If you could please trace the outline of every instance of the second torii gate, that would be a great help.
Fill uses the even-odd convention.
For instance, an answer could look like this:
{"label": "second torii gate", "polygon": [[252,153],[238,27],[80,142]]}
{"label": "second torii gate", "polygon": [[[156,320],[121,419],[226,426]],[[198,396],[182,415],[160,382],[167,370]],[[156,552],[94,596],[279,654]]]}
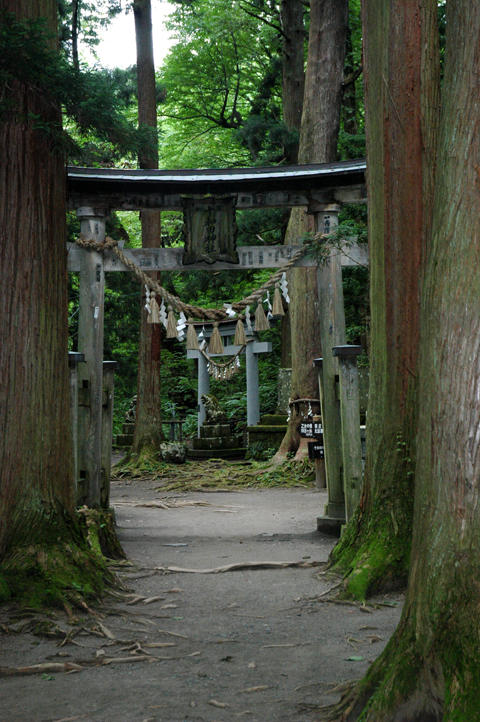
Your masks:
{"label": "second torii gate", "polygon": [[[101,244],[105,239],[105,218],[112,209],[141,210],[148,209],[183,210],[185,197],[201,199],[207,196],[233,196],[236,209],[304,206],[314,215],[316,232],[329,233],[337,226],[340,203],[365,202],[365,160],[324,164],[267,168],[168,171],[70,168],[68,172],[68,204],[77,212],[83,235]],[[104,276],[106,271],[126,271],[126,267],[110,252],[88,251],[69,244],[68,270],[80,272],[79,349],[84,355],[86,363],[79,366],[79,378],[83,396],[88,399],[83,408],[82,437],[79,441],[79,468],[86,481],[85,503],[93,507],[101,505],[101,442],[102,420]],[[345,343],[343,299],[341,288],[341,266],[365,262],[365,253],[359,248],[349,248],[348,256],[332,249],[327,262],[318,267],[317,275],[321,314],[320,322],[322,347],[324,351],[323,376],[325,448],[327,489],[336,499],[343,495],[340,415],[335,393],[337,362],[326,350]],[[288,262],[296,248],[287,246],[239,247],[239,264],[225,262],[182,264],[183,248],[124,250],[144,271],[221,270],[264,268],[280,268]],[[318,265],[315,260],[306,257],[297,262],[298,266]]]}
{"label": "second torii gate", "polygon": [[[246,365],[247,424],[252,427],[260,422],[259,389],[258,356],[272,351],[272,344],[268,342],[260,342],[254,333],[247,336],[247,342],[245,347]],[[208,360],[200,350],[187,350],[187,358],[198,360],[198,389],[197,393],[198,403],[198,432],[200,436],[200,427],[205,420],[205,411],[202,396],[209,393],[210,387],[210,376],[208,370]],[[234,336],[236,322],[223,322],[218,328],[223,340]],[[232,344],[224,345],[224,350],[222,354],[208,354],[213,357],[218,356],[234,356],[240,351],[240,347]],[[206,323],[201,324],[205,340],[209,339],[213,329]]]}

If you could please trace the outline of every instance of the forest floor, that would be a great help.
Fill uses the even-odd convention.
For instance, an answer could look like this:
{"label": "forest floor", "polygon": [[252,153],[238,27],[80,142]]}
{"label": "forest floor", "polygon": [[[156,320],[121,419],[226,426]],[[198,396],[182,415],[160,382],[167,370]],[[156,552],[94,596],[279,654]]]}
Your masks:
{"label": "forest floor", "polygon": [[[0,609],[0,722],[143,722],[231,722],[236,719],[257,722],[311,722],[317,718],[319,706],[337,701],[346,682],[361,677],[383,648],[399,620],[402,598],[397,594],[379,597],[362,606],[335,599],[339,580],[322,571],[335,540],[316,532],[316,517],[321,514],[327,495],[311,488],[248,488],[230,491],[166,490],[169,480],[124,478],[112,482],[112,503],[115,508],[119,537],[129,561],[114,567],[125,588],[89,612],[69,616],[61,610],[42,615],[9,607]],[[214,467],[205,462],[182,467],[182,475],[189,469],[192,478],[211,477]],[[225,475],[235,466],[223,462]],[[268,568],[257,566],[260,561],[272,565]],[[227,569],[231,565],[245,565],[239,569]],[[223,571],[211,573],[217,567],[228,567]]]}

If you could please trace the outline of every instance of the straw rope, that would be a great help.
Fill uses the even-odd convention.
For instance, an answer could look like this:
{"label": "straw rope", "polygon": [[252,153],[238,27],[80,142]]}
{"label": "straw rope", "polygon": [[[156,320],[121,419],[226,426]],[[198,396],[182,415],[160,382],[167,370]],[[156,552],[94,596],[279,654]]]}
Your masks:
{"label": "straw rope", "polygon": [[235,354],[231,356],[227,362],[218,362],[216,361],[203,350],[205,349],[200,349],[200,352],[206,360],[214,365],[218,368],[223,369],[221,368],[226,368],[232,364],[241,354],[247,345],[245,344],[240,347],[240,348]]}
{"label": "straw rope", "polygon": [[[110,249],[128,269],[144,284],[151,290],[159,295],[178,312],[183,311],[185,315],[200,319],[215,321],[221,321],[229,318],[225,309],[209,309],[184,303],[181,299],[170,293],[155,280],[146,273],[118,247],[118,241],[107,236],[104,242],[100,243],[92,239],[86,239],[82,234],[74,241],[82,248],[95,250],[102,253]],[[266,283],[246,297],[230,305],[236,311],[243,311],[247,306],[260,302],[266,291],[275,286],[276,282],[280,280],[284,272],[288,271],[305,254],[309,248],[307,243],[293,254],[290,260],[280,269],[273,274]],[[313,240],[317,240],[327,236],[322,235]]]}

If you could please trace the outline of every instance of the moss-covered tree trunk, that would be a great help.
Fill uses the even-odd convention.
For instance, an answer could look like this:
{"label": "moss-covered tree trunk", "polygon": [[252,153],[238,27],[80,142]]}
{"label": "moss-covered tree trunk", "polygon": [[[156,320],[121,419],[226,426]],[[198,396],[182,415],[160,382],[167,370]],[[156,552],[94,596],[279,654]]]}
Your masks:
{"label": "moss-covered tree trunk", "polygon": [[347,590],[360,599],[376,590],[406,585],[411,537],[417,408],[420,295],[424,252],[431,219],[432,173],[434,162],[438,83],[437,29],[429,5],[421,0],[405,3],[401,0],[367,0],[364,4],[364,52],[368,179],[371,330],[369,404],[367,418],[367,453],[364,486],[359,510],[332,553],[331,560],[347,577]]}
{"label": "moss-covered tree trunk", "polygon": [[[348,1],[344,0],[310,0],[310,24],[307,65],[300,136],[299,163],[330,162],[336,160],[340,115],[347,22]],[[318,322],[319,311],[316,268],[310,269],[294,269],[289,274],[291,304],[289,310],[291,333],[291,355],[292,373],[290,399],[319,399],[317,374],[313,366],[313,359],[321,355],[320,330]],[[284,458],[289,451],[296,451],[299,460],[307,455],[307,444],[301,445],[297,429],[300,419],[309,408],[308,402],[292,405],[288,428],[276,456],[278,461]],[[308,232],[313,232],[313,218],[307,216],[305,209],[294,209],[291,214],[285,242],[294,243]],[[312,407],[314,413],[319,413],[319,402]]]}
{"label": "moss-covered tree trunk", "polygon": [[[445,73],[442,95],[442,117],[438,148],[431,247],[428,256],[421,312],[418,425],[416,479],[411,566],[407,598],[399,628],[378,660],[345,705],[341,720],[401,721],[415,722],[480,720],[480,676],[478,611],[480,607],[480,511],[479,496],[480,462],[479,416],[480,412],[480,277],[478,273],[480,200],[478,163],[480,156],[478,97],[480,66],[478,43],[480,35],[480,6],[467,0],[451,0],[447,5],[447,39]],[[429,10],[436,13],[436,2],[429,2]]]}
{"label": "moss-covered tree trunk", "polygon": [[[3,99],[9,102],[9,112],[2,116],[0,130],[0,346],[0,599],[16,593],[35,601],[34,586],[41,597],[55,599],[69,589],[92,591],[100,588],[102,573],[90,557],[74,517],[74,497],[67,347],[67,293],[65,199],[65,170],[63,154],[58,150],[61,127],[60,111],[46,94],[28,83],[12,80],[5,89]],[[47,42],[52,46],[56,41],[56,4],[54,0],[1,0],[0,6],[21,21],[43,19],[52,35]]]}
{"label": "moss-covered tree trunk", "polygon": [[[148,324],[145,309],[145,290],[142,288],[141,305],[141,321],[139,345],[139,361],[137,383],[137,395],[136,418],[133,447],[133,455],[140,464],[142,455],[150,456],[158,451],[162,437],[161,416],[161,324]],[[135,0],[133,7],[135,22],[137,57],[138,118],[140,126],[146,126],[152,129],[151,144],[143,149],[139,157],[139,164],[141,168],[151,169],[158,168],[158,149],[155,74],[152,35],[151,4],[150,0]],[[141,212],[142,246],[149,248],[161,247],[161,215],[159,211],[146,210]],[[159,281],[159,273],[153,273],[154,278]]]}

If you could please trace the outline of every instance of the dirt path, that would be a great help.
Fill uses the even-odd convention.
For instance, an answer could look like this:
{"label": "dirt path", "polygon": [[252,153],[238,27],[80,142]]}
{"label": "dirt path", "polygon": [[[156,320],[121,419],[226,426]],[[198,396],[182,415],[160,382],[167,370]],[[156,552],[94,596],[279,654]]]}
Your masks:
{"label": "dirt path", "polygon": [[377,600],[388,605],[365,609],[315,600],[334,583],[321,576],[317,566],[241,570],[215,574],[155,571],[156,566],[203,569],[243,562],[325,562],[333,541],[315,532],[315,521],[326,499],[314,490],[276,489],[221,493],[161,493],[154,482],[113,483],[112,494],[122,544],[133,565],[121,573],[131,596],[109,602],[102,619],[88,617],[65,642],[65,632],[70,629],[62,615],[49,620],[58,637],[46,639],[26,631],[17,635],[0,633],[2,666],[76,662],[83,668],[68,674],[49,671],[27,677],[11,677],[0,679],[0,721],[24,722],[89,720],[107,722],[228,722],[245,719],[253,722],[314,721],[316,705],[334,701],[339,695],[331,690],[341,682],[360,677],[385,644],[399,617],[401,598],[394,596]]}

